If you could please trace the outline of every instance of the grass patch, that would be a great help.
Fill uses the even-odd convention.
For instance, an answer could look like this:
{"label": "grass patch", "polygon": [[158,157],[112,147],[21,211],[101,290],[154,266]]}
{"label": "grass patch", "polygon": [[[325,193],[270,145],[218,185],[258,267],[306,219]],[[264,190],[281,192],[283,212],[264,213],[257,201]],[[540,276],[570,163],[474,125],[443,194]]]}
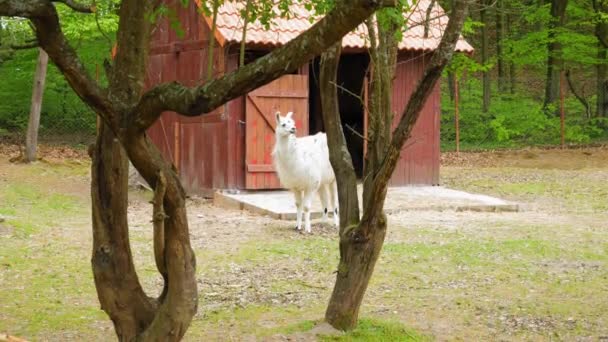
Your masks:
{"label": "grass patch", "polygon": [[25,236],[36,232],[44,227],[60,225],[66,217],[82,215],[87,212],[84,204],[77,197],[58,193],[49,193],[41,190],[40,188],[30,184],[21,183],[19,184],[8,184],[2,187],[2,192],[0,196],[0,214],[7,217],[7,223],[15,228],[18,236]]}
{"label": "grass patch", "polygon": [[321,341],[344,341],[342,342],[358,341],[363,342],[367,341],[372,342],[381,342],[402,341],[407,342],[430,341],[433,339],[420,334],[413,330],[406,327],[398,322],[373,319],[369,319],[361,319],[356,329],[341,336],[327,336],[321,337]]}
{"label": "grass patch", "polygon": [[24,241],[20,239],[6,239],[0,252],[0,270],[5,280],[0,288],[0,312],[7,315],[0,320],[0,331],[10,331],[16,334],[29,337],[40,335],[44,336],[45,332],[67,330],[86,331],[89,323],[96,320],[103,320],[108,318],[99,308],[96,298],[89,260],[81,257],[82,251],[79,247],[68,246],[55,242],[40,246],[24,246]]}

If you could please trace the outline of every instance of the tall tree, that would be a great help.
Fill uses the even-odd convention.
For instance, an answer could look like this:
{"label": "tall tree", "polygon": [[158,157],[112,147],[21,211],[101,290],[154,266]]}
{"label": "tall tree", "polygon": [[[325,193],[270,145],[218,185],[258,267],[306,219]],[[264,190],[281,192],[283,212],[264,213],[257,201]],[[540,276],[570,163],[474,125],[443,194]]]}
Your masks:
{"label": "tall tree", "polygon": [[[509,93],[514,94],[516,90],[517,80],[516,66],[514,61],[510,58],[509,63],[508,71],[509,69]],[[515,15],[512,8],[511,3],[509,3],[509,11],[506,17],[506,30],[505,30],[508,34],[510,40],[514,36],[513,27],[512,23],[513,23]],[[510,55],[513,51],[511,46],[508,51]],[[503,36],[503,42],[506,37]]]}
{"label": "tall tree", "polygon": [[600,117],[604,117],[608,116],[608,62],[607,58],[608,44],[608,18],[605,17],[608,15],[608,4],[606,0],[593,0],[593,7],[596,14],[595,34],[598,40],[598,61],[596,69],[597,74],[596,79],[596,90],[597,98],[596,115]]}
{"label": "tall tree", "polygon": [[547,71],[545,91],[545,99],[544,104],[545,108],[556,104],[559,97],[560,77],[560,73],[563,69],[562,45],[559,39],[559,35],[560,29],[564,26],[566,15],[565,17],[568,0],[552,0],[550,12],[551,18],[549,25],[547,52]]}
{"label": "tall tree", "polygon": [[[77,11],[92,12],[91,6],[71,0],[0,0],[0,16],[15,16],[28,18],[34,26],[39,43],[79,97],[103,120],[95,144],[89,150],[93,160],[91,189],[93,220],[93,248],[92,265],[98,297],[102,308],[112,319],[119,340],[176,341],[183,337],[197,309],[198,299],[194,254],[190,244],[185,202],[185,193],[175,170],[144,133],[165,111],[172,111],[188,116],[201,116],[229,101],[296,69],[338,41],[382,6],[395,6],[395,0],[342,0],[317,23],[304,33],[271,53],[233,72],[194,87],[186,87],[176,83],[161,84],[147,91],[143,89],[152,23],[150,19],[157,9],[158,1],[123,0],[120,5],[116,55],[113,64],[107,63],[108,87],[104,88],[91,77],[64,35],[55,4],[62,3]],[[129,159],[154,190],[153,218],[154,234],[154,251],[157,269],[164,279],[163,291],[158,298],[151,298],[143,291],[133,264],[129,240],[127,216],[127,184]]]}
{"label": "tall tree", "polygon": [[496,5],[496,51],[498,74],[497,82],[498,88],[501,93],[506,91],[508,83],[507,82],[506,69],[506,65],[504,56],[504,52],[503,48],[505,36],[505,25],[506,27],[505,18],[506,16],[505,11],[504,0],[497,0]]}
{"label": "tall tree", "polygon": [[[489,8],[491,4],[491,0],[480,0],[480,19],[483,25],[481,32],[481,60],[483,65],[487,65],[490,59],[489,44],[489,31],[490,21]],[[491,98],[491,82],[490,71],[485,69],[482,73],[483,96],[482,107],[483,112],[487,112],[489,110]]]}
{"label": "tall tree", "polygon": [[[327,132],[331,163],[337,175],[340,207],[340,258],[335,284],[325,317],[333,327],[348,331],[356,326],[360,306],[385,238],[387,226],[384,204],[389,180],[396,166],[402,147],[408,138],[425,102],[452,56],[466,16],[469,0],[455,2],[450,19],[441,41],[399,120],[398,126],[391,132],[392,115],[391,110],[393,72],[395,67],[398,40],[394,34],[402,27],[397,25],[377,25],[372,18],[367,23],[370,35],[372,61],[374,70],[371,83],[368,135],[368,146],[364,175],[363,213],[360,217],[355,173],[341,128],[336,83],[341,44],[336,44],[323,55],[321,61],[321,91],[324,123]],[[378,19],[382,19],[382,13],[378,13]]]}

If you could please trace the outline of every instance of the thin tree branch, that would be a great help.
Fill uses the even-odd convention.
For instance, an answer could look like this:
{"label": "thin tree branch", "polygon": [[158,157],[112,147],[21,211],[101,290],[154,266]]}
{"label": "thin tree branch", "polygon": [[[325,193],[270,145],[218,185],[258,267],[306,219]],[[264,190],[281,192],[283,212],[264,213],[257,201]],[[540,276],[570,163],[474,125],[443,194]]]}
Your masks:
{"label": "thin tree branch", "polygon": [[443,70],[452,57],[462,29],[468,8],[472,0],[456,1],[442,39],[429,64],[422,78],[418,83],[402,115],[399,123],[393,132],[393,137],[378,172],[375,176],[372,193],[368,197],[364,207],[366,208],[362,221],[368,221],[378,215],[383,209],[388,182],[397,164],[403,146],[410,135],[412,129]]}
{"label": "thin tree branch", "polygon": [[436,0],[431,0],[431,2],[428,7],[426,11],[426,17],[424,25],[424,38],[428,38],[429,31],[431,18],[432,9],[433,9]]}
{"label": "thin tree branch", "polygon": [[93,13],[95,8],[93,4],[88,5],[86,4],[82,4],[72,0],[51,0],[54,2],[62,3],[64,4],[73,10],[77,12],[86,13]]}
{"label": "thin tree branch", "polygon": [[209,112],[228,101],[270,82],[279,77],[299,67],[321,53],[355,28],[376,10],[384,6],[394,6],[397,0],[342,0],[326,16],[306,31],[285,45],[276,49],[269,54],[233,72],[199,86],[190,88],[174,82],[159,85],[147,92],[132,112],[136,130],[143,131],[150,127],[164,111],[173,111],[188,116],[197,116]]}
{"label": "thin tree branch", "polygon": [[240,49],[239,62],[239,67],[241,67],[245,65],[245,58],[246,42],[247,28],[250,20],[249,18],[251,14],[252,0],[247,0],[245,7],[244,18],[241,41]]}

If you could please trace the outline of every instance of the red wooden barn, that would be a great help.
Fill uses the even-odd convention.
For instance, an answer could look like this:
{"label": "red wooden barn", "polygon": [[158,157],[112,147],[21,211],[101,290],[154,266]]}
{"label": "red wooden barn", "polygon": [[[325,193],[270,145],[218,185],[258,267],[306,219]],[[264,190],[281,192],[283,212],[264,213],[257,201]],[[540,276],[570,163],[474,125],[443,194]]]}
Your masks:
{"label": "red wooden barn", "polygon": [[[292,73],[280,78],[203,116],[190,118],[167,112],[147,133],[167,159],[172,159],[188,192],[207,194],[217,189],[273,189],[281,187],[272,166],[270,153],[274,143],[274,114],[278,109],[282,112],[293,111],[297,122],[299,135],[313,134],[323,129],[319,95],[318,57]],[[213,69],[214,77],[238,69],[243,22],[240,13],[244,3],[227,1],[219,8],[215,34],[211,37],[212,20],[200,14],[197,3],[191,1],[189,6],[183,7],[180,1],[168,0],[169,7],[175,10],[183,31],[181,35],[171,28],[168,20],[160,21],[152,36],[147,81],[148,88],[162,82],[177,81],[190,86],[203,82],[207,77],[207,66],[209,39],[214,39]],[[356,169],[361,174],[366,122],[365,107],[359,97],[352,94],[361,94],[366,98],[369,57],[366,48],[366,30],[363,25],[344,38],[338,80],[343,89],[339,91],[341,112],[344,129]],[[400,50],[394,83],[393,108],[398,115],[402,112],[433,51],[437,47],[447,20],[442,9],[436,4],[431,13],[426,38],[424,25],[430,0],[421,0],[409,17],[409,26],[400,45]],[[402,152],[400,161],[391,181],[392,186],[416,184],[439,184],[439,151],[440,93],[437,85]],[[293,5],[291,18],[276,18],[268,31],[258,22],[248,24],[246,36],[246,64],[289,41],[311,26],[310,13],[300,5]],[[461,51],[473,51],[469,44],[462,39],[456,48]]]}

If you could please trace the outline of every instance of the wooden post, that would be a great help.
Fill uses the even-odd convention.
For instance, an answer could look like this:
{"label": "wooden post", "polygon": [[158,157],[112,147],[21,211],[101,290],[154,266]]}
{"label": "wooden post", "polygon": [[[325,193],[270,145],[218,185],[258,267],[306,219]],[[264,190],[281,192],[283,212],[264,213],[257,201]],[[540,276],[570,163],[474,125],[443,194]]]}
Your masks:
{"label": "wooden post", "polygon": [[459,122],[459,78],[457,75],[454,80],[454,100],[455,118],[456,148],[456,152],[458,156],[460,150],[459,145],[460,141]]}
{"label": "wooden post", "polygon": [[40,115],[43,97],[48,61],[48,54],[41,48],[39,48],[39,55],[34,79],[32,95],[31,107],[26,138],[26,162],[32,162],[36,160],[36,155],[38,135],[40,120]]}
{"label": "wooden post", "polygon": [[565,77],[563,69],[560,73],[560,117],[561,139],[561,148],[563,149],[565,146],[565,111],[564,107],[565,93]]}

